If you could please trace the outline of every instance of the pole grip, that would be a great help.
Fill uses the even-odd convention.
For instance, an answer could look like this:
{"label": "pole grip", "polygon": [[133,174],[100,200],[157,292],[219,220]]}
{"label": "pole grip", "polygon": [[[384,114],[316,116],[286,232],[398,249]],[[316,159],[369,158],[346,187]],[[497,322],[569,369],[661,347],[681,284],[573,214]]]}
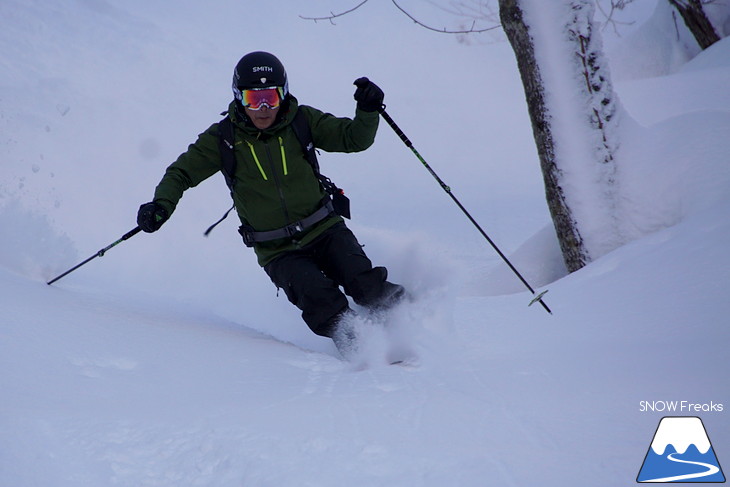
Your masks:
{"label": "pole grip", "polygon": [[126,240],[130,238],[135,235],[141,231],[141,228],[138,226],[132,230],[128,232],[123,236],[122,236],[121,240]]}

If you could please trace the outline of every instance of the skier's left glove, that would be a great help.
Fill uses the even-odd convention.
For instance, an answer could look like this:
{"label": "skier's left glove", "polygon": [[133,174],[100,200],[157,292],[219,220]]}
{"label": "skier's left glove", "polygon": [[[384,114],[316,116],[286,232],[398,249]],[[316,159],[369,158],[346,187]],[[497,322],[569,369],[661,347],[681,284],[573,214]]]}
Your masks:
{"label": "skier's left glove", "polygon": [[158,203],[154,202],[150,202],[140,206],[137,217],[137,224],[144,232],[151,233],[157,231],[165,222],[169,217],[168,211]]}
{"label": "skier's left glove", "polygon": [[357,102],[357,107],[362,110],[368,112],[378,111],[383,106],[384,94],[381,88],[380,88],[366,77],[362,77],[354,81],[354,84],[357,88],[354,94],[354,98]]}

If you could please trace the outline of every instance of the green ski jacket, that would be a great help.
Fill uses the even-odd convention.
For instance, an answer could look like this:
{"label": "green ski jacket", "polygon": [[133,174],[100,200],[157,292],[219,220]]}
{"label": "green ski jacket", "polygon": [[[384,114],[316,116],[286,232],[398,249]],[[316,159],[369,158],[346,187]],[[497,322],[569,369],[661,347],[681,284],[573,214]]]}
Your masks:
{"label": "green ski jacket", "polygon": [[[274,230],[299,221],[315,212],[321,205],[325,195],[290,124],[298,110],[302,110],[308,119],[315,147],[330,152],[357,152],[367,149],[374,142],[379,120],[378,112],[367,112],[357,109],[354,119],[337,117],[305,105],[298,105],[297,100],[290,96],[288,106],[271,127],[262,131],[241,120],[234,101],[229,105],[228,113],[234,125],[236,166],[233,201],[241,222],[259,231]],[[154,200],[172,214],[184,191],[197,185],[222,169],[217,122],[198,136],[197,140],[169,166],[155,191]],[[265,266],[280,254],[308,244],[328,228],[341,221],[341,217],[332,215],[293,237],[255,243],[254,248],[260,265]]]}

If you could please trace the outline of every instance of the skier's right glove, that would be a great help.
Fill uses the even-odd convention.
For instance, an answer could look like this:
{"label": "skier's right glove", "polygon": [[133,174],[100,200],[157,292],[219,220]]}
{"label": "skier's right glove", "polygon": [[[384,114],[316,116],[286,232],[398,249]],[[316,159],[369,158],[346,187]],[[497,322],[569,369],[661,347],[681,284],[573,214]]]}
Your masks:
{"label": "skier's right glove", "polygon": [[357,88],[354,94],[354,98],[357,102],[357,107],[362,110],[368,112],[373,112],[378,110],[383,106],[384,94],[381,88],[371,81],[366,77],[361,77],[354,81],[354,84]]}
{"label": "skier's right glove", "polygon": [[151,233],[157,231],[165,222],[169,217],[168,211],[156,202],[150,202],[140,206],[137,217],[137,224],[144,232]]}

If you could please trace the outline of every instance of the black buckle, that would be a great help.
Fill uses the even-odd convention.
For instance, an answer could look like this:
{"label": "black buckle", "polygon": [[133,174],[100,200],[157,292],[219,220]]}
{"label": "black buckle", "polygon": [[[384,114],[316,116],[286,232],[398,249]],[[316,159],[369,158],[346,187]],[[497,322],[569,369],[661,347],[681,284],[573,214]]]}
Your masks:
{"label": "black buckle", "polygon": [[238,231],[242,238],[244,243],[248,247],[253,247],[255,243],[254,230],[252,227],[241,225],[238,230]]}
{"label": "black buckle", "polygon": [[350,202],[349,198],[345,196],[344,191],[338,188],[336,192],[332,196],[332,202],[334,210],[336,214],[348,219],[352,218],[351,217],[350,210]]}
{"label": "black buckle", "polygon": [[289,237],[292,237],[301,232],[305,229],[304,228],[301,222],[302,221],[298,221],[292,224],[291,224],[286,227],[286,231]]}

